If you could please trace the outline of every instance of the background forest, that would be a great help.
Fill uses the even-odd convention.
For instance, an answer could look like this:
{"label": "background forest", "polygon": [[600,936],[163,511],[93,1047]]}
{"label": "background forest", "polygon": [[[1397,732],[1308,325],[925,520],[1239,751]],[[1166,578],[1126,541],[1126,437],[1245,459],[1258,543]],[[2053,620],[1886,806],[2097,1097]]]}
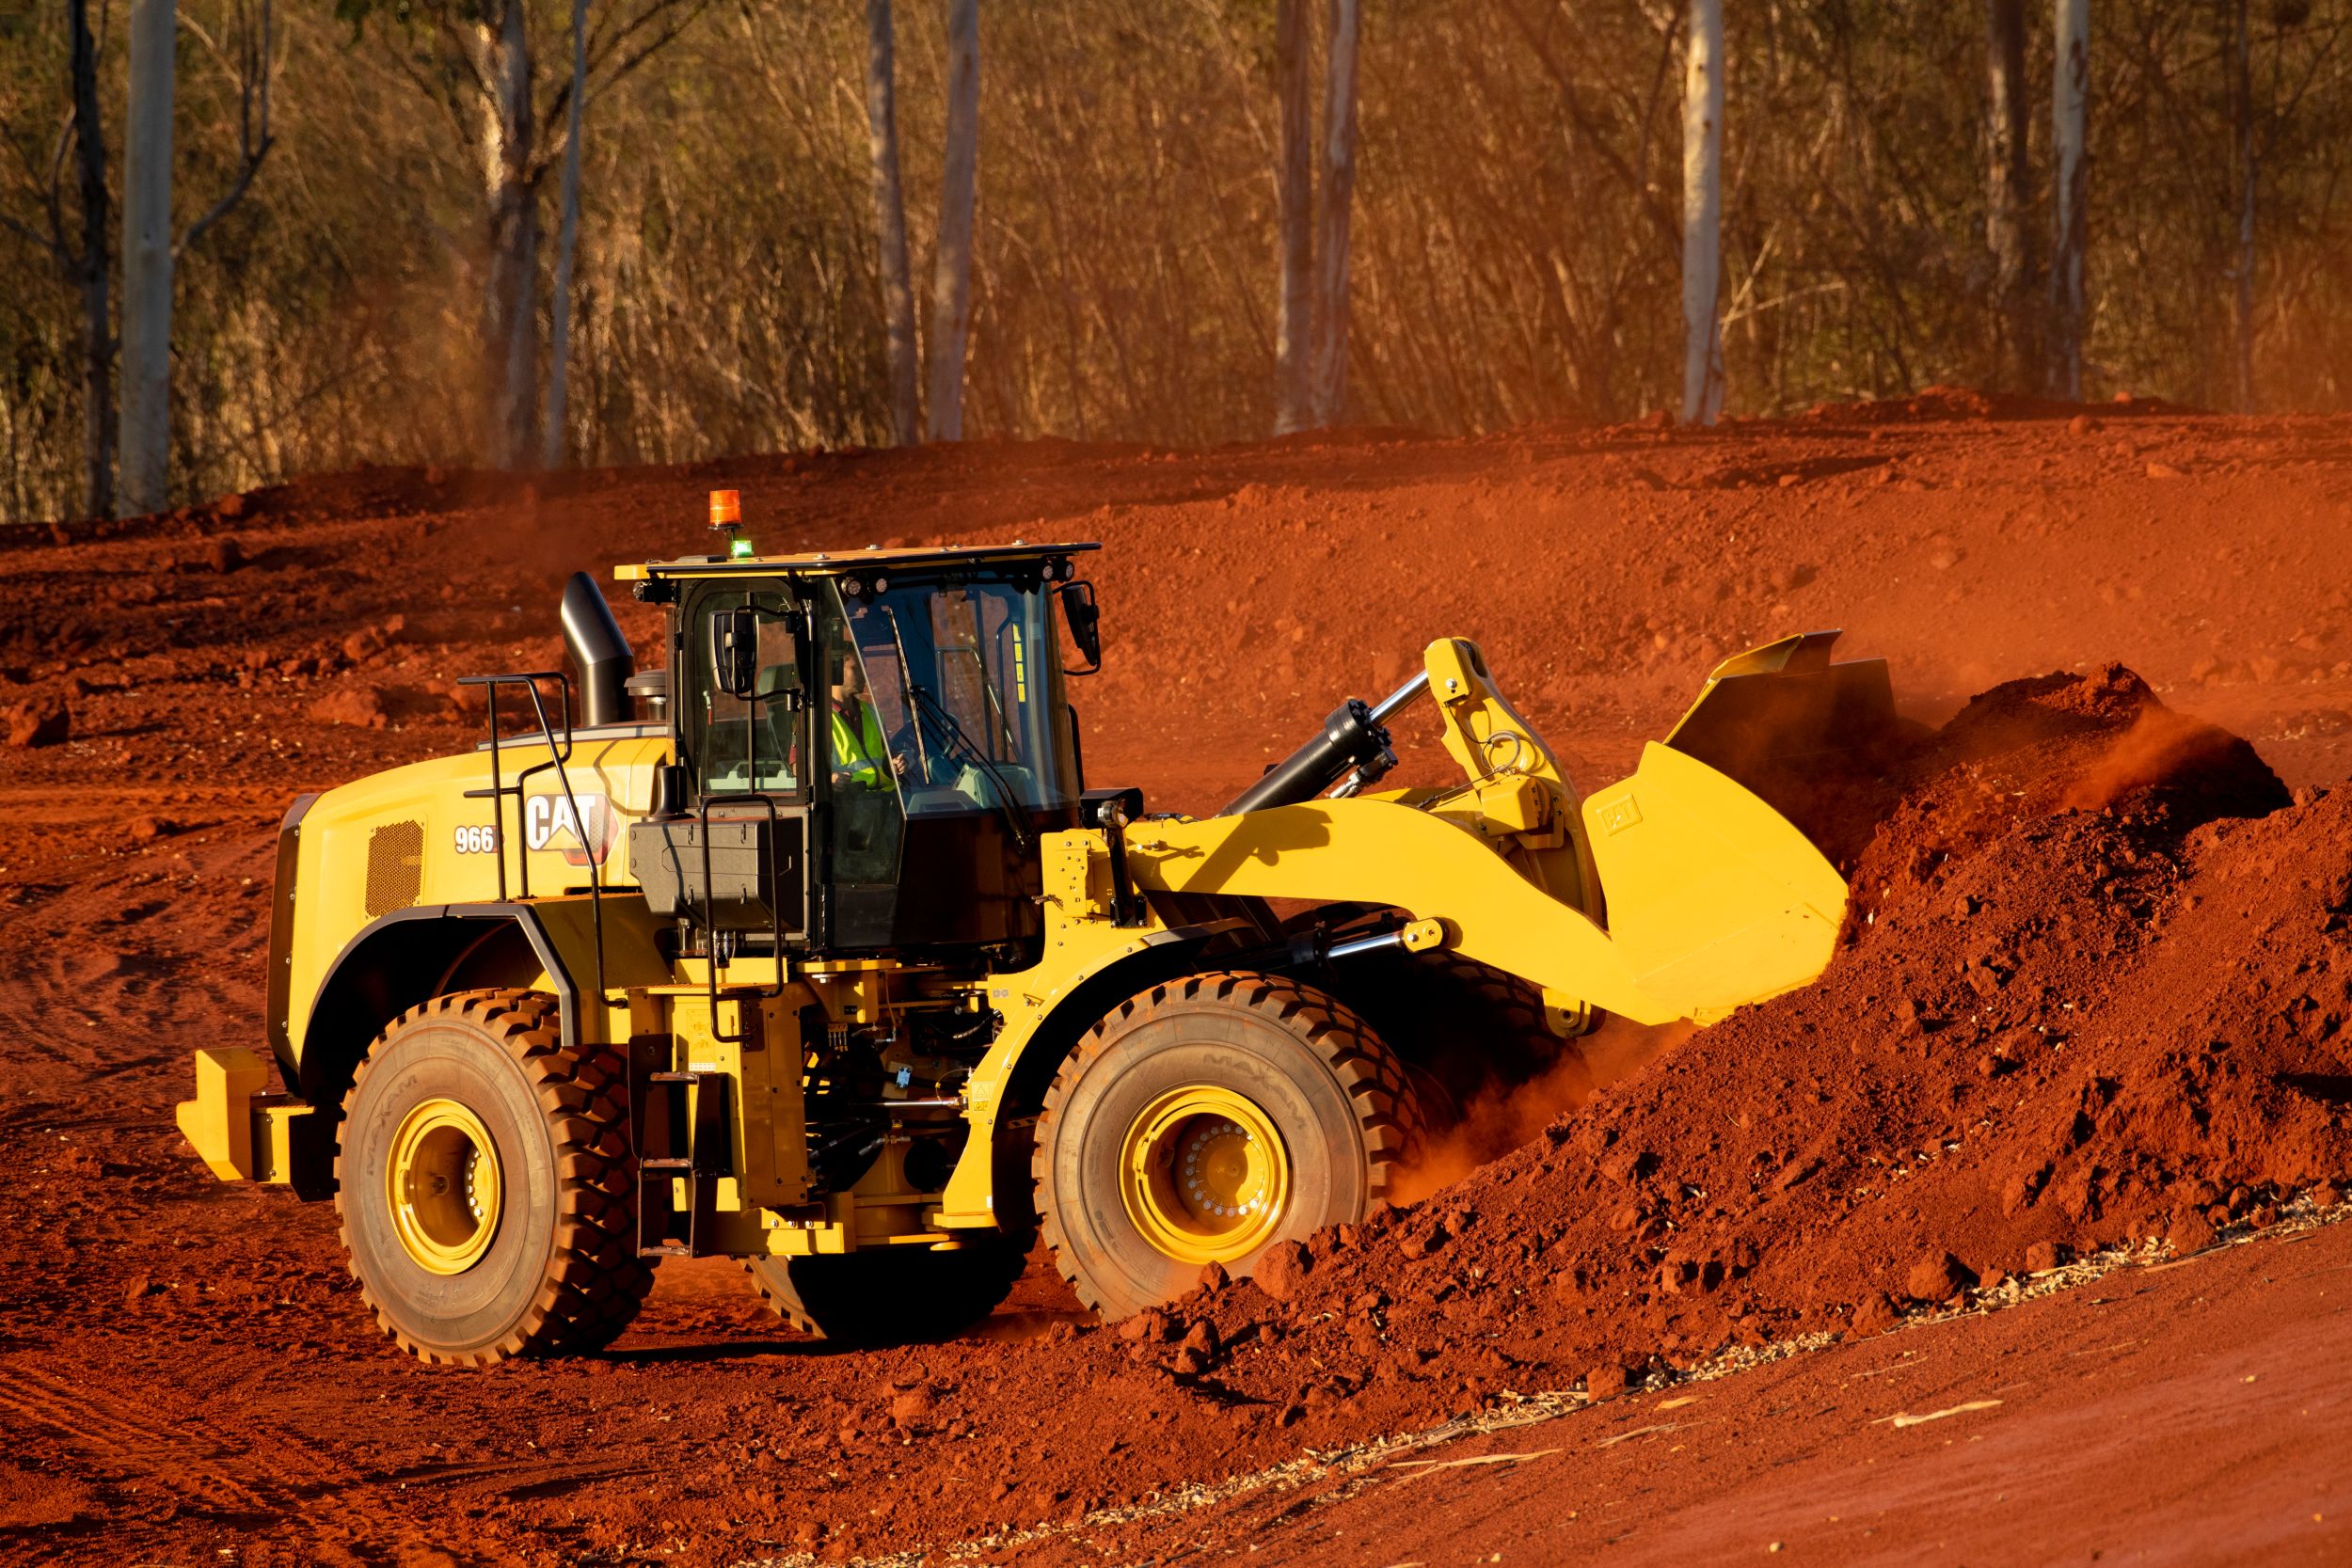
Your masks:
{"label": "background forest", "polygon": [[[528,384],[546,377],[560,287],[561,159],[573,69],[571,0],[184,1],[178,7],[173,218],[183,230],[245,180],[245,194],[179,254],[170,349],[172,502],[358,463],[516,463],[493,360],[520,352]],[[961,434],[1208,443],[1272,433],[1282,316],[1280,26],[1327,71],[1326,8],[1237,0],[898,0],[894,81],[918,356],[930,353],[953,10],[977,13],[977,173]],[[1616,419],[1681,405],[1685,5],[1674,0],[1361,0],[1343,389],[1328,421],[1468,432],[1549,418]],[[594,0],[590,27],[560,460],[596,467],[894,439],[893,389],[869,143],[869,8],[851,0]],[[1724,410],[1764,414],[1947,383],[2047,391],[2053,8],[2001,0],[1732,0],[1724,7],[1721,307]],[[2214,407],[2336,409],[2352,401],[2346,0],[2091,0],[2083,393],[2128,390]],[[0,518],[37,520],[87,511],[85,294],[69,263],[87,199],[72,172],[72,12],[87,14],[104,150],[123,149],[128,0],[8,0],[0,35]],[[526,41],[519,121],[485,119],[499,29]],[[485,299],[523,300],[534,331],[504,336]],[[516,253],[536,276],[501,288],[491,274]]]}

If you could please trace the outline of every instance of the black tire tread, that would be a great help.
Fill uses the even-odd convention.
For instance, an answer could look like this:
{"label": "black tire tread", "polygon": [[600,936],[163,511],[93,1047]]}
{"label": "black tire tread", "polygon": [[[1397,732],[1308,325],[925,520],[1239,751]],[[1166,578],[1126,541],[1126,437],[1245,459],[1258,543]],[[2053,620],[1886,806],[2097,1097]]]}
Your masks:
{"label": "black tire tread", "polygon": [[[468,1022],[494,1038],[525,1074],[553,1139],[559,1199],[554,1250],[526,1314],[511,1332],[487,1348],[456,1353],[417,1341],[397,1324],[358,1272],[347,1213],[341,1230],[348,1266],[384,1333],[407,1353],[429,1364],[488,1367],[518,1355],[550,1356],[587,1354],[609,1346],[635,1318],[653,1284],[652,1267],[636,1256],[635,1181],[628,1141],[625,1066],[612,1047],[596,1043],[570,1052],[562,1045],[558,999],[544,992],[489,989],[438,996],[405,1012],[375,1038],[342,1102],[345,1128],[361,1087],[388,1039],[416,1021],[441,1017]],[[339,1215],[348,1202],[340,1147],[336,1164]]]}
{"label": "black tire tread", "polygon": [[1248,971],[1213,971],[1177,977],[1125,1000],[1092,1025],[1057,1072],[1039,1118],[1031,1169],[1035,1202],[1056,1269],[1090,1311],[1104,1308],[1073,1261],[1046,1192],[1053,1140],[1050,1131],[1080,1079],[1118,1035],[1149,1012],[1205,1002],[1239,1006],[1271,1017],[1325,1061],[1355,1105],[1370,1169],[1367,1204],[1383,1202],[1398,1171],[1422,1141],[1423,1130],[1421,1103],[1405,1065],[1354,1010],[1333,995],[1286,975]]}
{"label": "black tire tread", "polygon": [[1414,1070],[1428,1074],[1462,1108],[1493,1087],[1514,1088],[1552,1071],[1566,1058],[1582,1054],[1576,1039],[1562,1037],[1551,1025],[1539,986],[1449,950],[1359,960],[1344,991],[1351,1003],[1378,1022]]}

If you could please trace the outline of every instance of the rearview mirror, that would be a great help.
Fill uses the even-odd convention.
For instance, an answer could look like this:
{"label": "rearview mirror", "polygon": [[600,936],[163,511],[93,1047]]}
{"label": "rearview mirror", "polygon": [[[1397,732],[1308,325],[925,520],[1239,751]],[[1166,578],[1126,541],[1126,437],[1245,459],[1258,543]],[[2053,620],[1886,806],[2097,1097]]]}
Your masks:
{"label": "rearview mirror", "polygon": [[1088,668],[1066,672],[1073,674],[1089,674],[1101,669],[1102,648],[1100,630],[1100,611],[1090,581],[1080,580],[1064,584],[1057,592],[1073,642],[1088,660]]}
{"label": "rearview mirror", "polygon": [[757,618],[751,608],[714,610],[709,621],[713,683],[719,691],[730,696],[746,699],[754,694],[756,679]]}

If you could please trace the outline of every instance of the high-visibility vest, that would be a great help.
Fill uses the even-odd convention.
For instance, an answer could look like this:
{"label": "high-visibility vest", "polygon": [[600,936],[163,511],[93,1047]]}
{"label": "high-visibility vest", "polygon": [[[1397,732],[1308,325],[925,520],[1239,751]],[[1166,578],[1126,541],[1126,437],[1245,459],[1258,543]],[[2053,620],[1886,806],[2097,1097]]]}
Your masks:
{"label": "high-visibility vest", "polygon": [[834,707],[830,716],[832,759],[836,770],[846,772],[857,784],[875,790],[890,786],[892,771],[877,710],[870,701],[858,701],[858,721],[853,725],[842,708]]}

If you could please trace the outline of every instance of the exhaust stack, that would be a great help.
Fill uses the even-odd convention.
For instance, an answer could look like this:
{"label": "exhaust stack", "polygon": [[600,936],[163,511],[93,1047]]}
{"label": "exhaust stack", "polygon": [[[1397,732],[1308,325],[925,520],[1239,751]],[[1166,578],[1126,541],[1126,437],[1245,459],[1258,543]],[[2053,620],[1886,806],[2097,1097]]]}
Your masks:
{"label": "exhaust stack", "polygon": [[626,686],[634,669],[633,654],[603,594],[592,577],[582,571],[572,575],[562,596],[561,618],[564,641],[580,684],[583,725],[591,726],[626,722],[631,718]]}

